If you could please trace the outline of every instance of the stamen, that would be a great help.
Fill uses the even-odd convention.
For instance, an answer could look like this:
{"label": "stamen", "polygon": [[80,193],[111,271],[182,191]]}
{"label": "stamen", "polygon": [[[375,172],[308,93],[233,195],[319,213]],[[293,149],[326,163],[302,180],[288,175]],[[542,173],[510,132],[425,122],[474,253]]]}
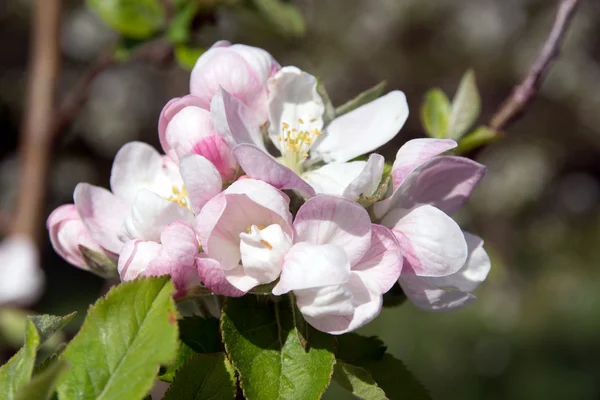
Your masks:
{"label": "stamen", "polygon": [[273,247],[270,243],[265,240],[260,240],[260,243],[264,245],[264,246],[270,250],[274,249],[273,248]]}

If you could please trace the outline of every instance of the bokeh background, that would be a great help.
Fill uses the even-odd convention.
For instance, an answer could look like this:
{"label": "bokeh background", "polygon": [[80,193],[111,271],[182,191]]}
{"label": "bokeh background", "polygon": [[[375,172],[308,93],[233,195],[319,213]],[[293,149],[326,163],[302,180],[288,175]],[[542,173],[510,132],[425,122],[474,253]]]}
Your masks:
{"label": "bokeh background", "polygon": [[[488,173],[469,204],[457,217],[463,227],[483,237],[494,264],[490,275],[476,293],[478,300],[473,306],[450,314],[424,313],[408,303],[385,309],[379,319],[362,329],[362,333],[378,335],[430,390],[436,399],[598,399],[600,393],[600,2],[584,0],[567,36],[563,51],[544,84],[539,98],[524,118],[511,127],[506,137],[471,156],[488,167]],[[484,107],[480,121],[484,123],[527,70],[548,33],[554,17],[556,0],[296,0],[306,20],[306,34],[292,39],[268,27],[259,15],[237,7],[220,9],[204,20],[192,39],[206,48],[219,39],[264,47],[283,65],[295,65],[321,77],[336,106],[385,78],[391,88],[406,92],[412,114],[397,138],[380,150],[390,161],[405,140],[423,136],[418,109],[427,89],[439,86],[451,97],[465,69],[474,68]],[[174,63],[161,67],[140,63],[127,63],[106,70],[94,81],[87,104],[55,143],[44,210],[46,216],[59,204],[71,202],[74,187],[80,180],[107,187],[112,159],[121,145],[136,139],[158,146],[157,123],[160,110],[170,98],[188,93],[189,73]],[[33,0],[5,0],[0,2],[0,217],[8,222],[15,208],[18,177],[17,147],[24,106]],[[63,97],[92,62],[117,40],[117,35],[80,1],[66,1],[61,31],[61,68],[57,96]],[[66,264],[54,253],[44,232],[40,251],[48,285],[41,299],[32,310],[62,315],[78,309],[80,318],[107,286],[103,280]],[[2,332],[1,352],[6,357],[12,350],[6,332]],[[335,386],[326,395],[328,399],[346,398]],[[77,322],[68,327],[75,333]]]}

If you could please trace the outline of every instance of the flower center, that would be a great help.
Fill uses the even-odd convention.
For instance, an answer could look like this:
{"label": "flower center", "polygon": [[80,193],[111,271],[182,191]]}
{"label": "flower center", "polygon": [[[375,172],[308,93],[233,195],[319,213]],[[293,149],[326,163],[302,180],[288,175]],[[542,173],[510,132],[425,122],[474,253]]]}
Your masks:
{"label": "flower center", "polygon": [[318,119],[312,118],[306,121],[299,117],[294,125],[283,121],[279,134],[277,138],[282,156],[282,163],[291,169],[298,173],[302,173],[302,162],[308,157],[308,153],[315,140],[321,135],[321,131],[316,127]]}
{"label": "flower center", "polygon": [[189,196],[186,188],[183,184],[180,188],[174,185],[173,185],[171,189],[171,193],[167,200],[171,201],[185,208],[190,208]]}

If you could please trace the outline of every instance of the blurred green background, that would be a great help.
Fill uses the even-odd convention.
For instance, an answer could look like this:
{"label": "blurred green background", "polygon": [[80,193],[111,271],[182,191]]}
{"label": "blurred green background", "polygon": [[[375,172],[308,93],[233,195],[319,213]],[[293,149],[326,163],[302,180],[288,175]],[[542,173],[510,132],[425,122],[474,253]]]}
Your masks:
{"label": "blurred green background", "polygon": [[[361,332],[379,336],[431,391],[435,399],[600,399],[600,1],[584,1],[571,27],[560,59],[555,63],[539,97],[528,114],[511,128],[504,139],[472,155],[488,167],[488,174],[468,205],[457,217],[464,228],[483,237],[494,263],[488,280],[477,290],[478,301],[468,308],[449,314],[425,313],[408,303],[386,310]],[[527,70],[549,31],[557,2],[544,0],[301,0],[294,2],[305,18],[305,34],[285,34],[285,26],[277,29],[251,7],[223,7],[196,20],[190,43],[204,49],[220,38],[265,48],[283,65],[295,65],[321,77],[336,106],[385,78],[389,88],[406,92],[412,115],[398,136],[380,151],[390,161],[404,141],[424,135],[417,114],[424,94],[430,87],[440,87],[451,97],[465,69],[474,68],[484,104],[480,123],[486,123],[495,109]],[[49,180],[45,216],[62,203],[71,202],[74,186],[81,181],[107,186],[113,156],[122,144],[136,139],[158,146],[157,123],[160,109],[172,97],[187,94],[189,74],[175,63],[163,67],[129,62],[107,70],[96,79],[84,109],[56,143]],[[14,209],[18,169],[16,154],[26,83],[32,0],[0,1],[0,216],[10,216]],[[61,36],[62,65],[57,94],[62,97],[98,56],[119,37],[80,1],[66,1]],[[47,276],[47,290],[34,310],[58,314],[79,310],[79,320],[107,285],[99,278],[69,266],[55,254],[45,238],[41,262]],[[329,399],[346,398],[335,386],[326,394]],[[13,351],[4,344],[1,348],[4,357]]]}

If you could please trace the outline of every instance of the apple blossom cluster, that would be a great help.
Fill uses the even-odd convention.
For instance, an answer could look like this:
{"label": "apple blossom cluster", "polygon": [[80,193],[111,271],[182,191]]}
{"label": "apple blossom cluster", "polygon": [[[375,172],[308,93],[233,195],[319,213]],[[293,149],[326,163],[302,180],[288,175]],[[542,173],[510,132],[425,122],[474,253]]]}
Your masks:
{"label": "apple blossom cluster", "polygon": [[109,190],[81,182],[74,191],[74,202],[55,209],[46,222],[54,248],[63,258],[77,267],[89,269],[89,257],[115,262],[120,278],[125,281],[141,277],[170,274],[180,296],[188,296],[201,288],[223,296],[242,296],[262,284],[276,296],[293,293],[301,314],[315,328],[335,335],[356,329],[379,315],[384,294],[398,282],[409,299],[420,308],[437,311],[451,310],[473,302],[472,292],[486,277],[491,265],[480,238],[462,231],[450,216],[466,202],[486,168],[466,158],[442,155],[457,145],[450,139],[413,139],[400,148],[390,170],[381,154],[358,160],[359,156],[370,153],[396,136],[409,115],[404,93],[396,90],[336,118],[328,117],[317,78],[293,66],[281,67],[266,50],[222,41],[200,56],[191,74],[190,94],[170,101],[159,116],[158,131],[164,155],[145,143],[127,143],[114,158]]}

